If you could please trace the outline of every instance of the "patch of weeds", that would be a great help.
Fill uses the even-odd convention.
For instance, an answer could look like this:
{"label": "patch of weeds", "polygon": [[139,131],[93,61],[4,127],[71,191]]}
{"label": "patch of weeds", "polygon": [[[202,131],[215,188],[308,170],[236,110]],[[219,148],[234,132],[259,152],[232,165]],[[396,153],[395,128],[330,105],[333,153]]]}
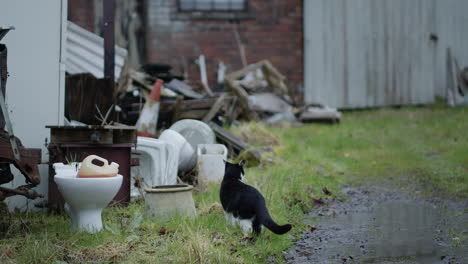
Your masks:
{"label": "patch of weeds", "polygon": [[262,124],[256,123],[250,122],[252,123],[245,123],[237,127],[232,129],[233,134],[237,136],[247,143],[254,146],[281,146],[281,139],[278,135],[271,131],[271,129],[266,126]]}

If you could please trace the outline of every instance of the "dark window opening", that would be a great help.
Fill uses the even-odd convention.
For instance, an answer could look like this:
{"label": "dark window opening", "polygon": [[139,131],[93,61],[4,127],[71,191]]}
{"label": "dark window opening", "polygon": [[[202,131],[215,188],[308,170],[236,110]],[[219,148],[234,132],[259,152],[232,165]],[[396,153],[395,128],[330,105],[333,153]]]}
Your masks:
{"label": "dark window opening", "polygon": [[246,0],[179,0],[179,11],[206,11],[208,12],[213,11],[247,11]]}

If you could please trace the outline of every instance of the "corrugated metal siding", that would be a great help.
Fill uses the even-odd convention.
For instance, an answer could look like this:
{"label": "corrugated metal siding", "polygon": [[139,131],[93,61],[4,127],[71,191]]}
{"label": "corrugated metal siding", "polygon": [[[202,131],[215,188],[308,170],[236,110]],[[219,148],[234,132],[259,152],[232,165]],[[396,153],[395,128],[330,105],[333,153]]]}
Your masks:
{"label": "corrugated metal siding", "polygon": [[437,45],[436,70],[436,94],[442,96],[446,96],[447,78],[447,48],[450,47],[453,55],[458,61],[460,67],[464,67],[468,66],[468,0],[441,0],[435,1],[436,23],[436,32],[439,38]]}
{"label": "corrugated metal siding", "polygon": [[[446,48],[449,42],[462,65],[466,65],[468,52],[466,25],[468,25],[467,5],[468,1],[462,0],[326,0],[308,0],[304,2],[305,58],[305,102],[318,102],[341,108],[358,108],[379,106],[433,103],[436,91],[445,90],[446,60]],[[439,41],[435,42],[430,40],[431,32],[439,36]]]}
{"label": "corrugated metal siding", "polygon": [[[103,78],[104,74],[104,39],[97,35],[84,29],[69,21],[67,29],[66,48],[66,71],[71,74],[84,73],[91,73],[97,78]],[[127,56],[127,50],[115,45],[115,81],[117,81]]]}

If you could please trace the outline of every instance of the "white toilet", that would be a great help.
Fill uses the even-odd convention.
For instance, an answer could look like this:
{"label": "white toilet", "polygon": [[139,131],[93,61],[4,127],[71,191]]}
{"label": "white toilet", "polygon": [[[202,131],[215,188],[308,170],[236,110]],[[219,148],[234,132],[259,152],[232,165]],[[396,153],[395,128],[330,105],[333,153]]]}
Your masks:
{"label": "white toilet", "polygon": [[175,149],[178,156],[178,172],[185,172],[189,171],[195,167],[196,163],[197,156],[196,155],[196,151],[188,141],[182,135],[175,131],[170,129],[165,129],[158,138],[163,141],[173,145]]}
{"label": "white toilet", "polygon": [[100,231],[103,228],[101,215],[102,211],[116,195],[121,186],[123,178],[120,174],[113,177],[91,178],[81,178],[77,177],[77,171],[73,172],[69,170],[62,170],[58,169],[54,179],[66,203],[64,208],[71,218],[73,231],[86,231],[92,233]]}

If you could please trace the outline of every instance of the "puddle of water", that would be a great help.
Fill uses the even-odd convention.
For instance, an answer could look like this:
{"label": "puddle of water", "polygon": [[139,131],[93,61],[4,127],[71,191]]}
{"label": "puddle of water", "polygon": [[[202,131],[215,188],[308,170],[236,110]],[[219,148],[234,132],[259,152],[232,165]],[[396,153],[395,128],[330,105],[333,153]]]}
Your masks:
{"label": "puddle of water", "polygon": [[[454,249],[450,245],[451,241],[446,239],[449,228],[455,228],[462,231],[468,220],[466,216],[453,217],[453,212],[448,212],[447,209],[437,208],[429,203],[413,201],[393,201],[378,205],[372,209],[354,213],[341,214],[324,221],[323,225],[328,231],[327,235],[318,238],[320,243],[314,243],[315,256],[329,256],[325,259],[341,260],[343,258],[360,263],[394,263],[444,263],[443,259],[447,256],[460,253],[464,248]],[[320,231],[316,235],[320,235]]]}

